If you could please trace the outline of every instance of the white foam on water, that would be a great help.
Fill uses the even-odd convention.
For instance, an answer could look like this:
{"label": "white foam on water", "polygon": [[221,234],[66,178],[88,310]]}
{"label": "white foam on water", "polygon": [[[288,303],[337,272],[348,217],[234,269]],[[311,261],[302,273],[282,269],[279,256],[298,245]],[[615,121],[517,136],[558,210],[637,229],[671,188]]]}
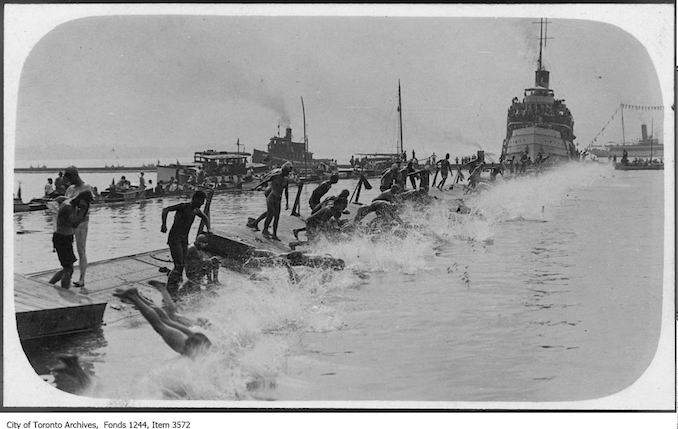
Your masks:
{"label": "white foam on water", "polygon": [[208,318],[212,324],[204,330],[213,344],[211,352],[194,360],[182,357],[159,363],[156,369],[150,372],[131,395],[141,398],[209,400],[260,399],[275,399],[275,387],[286,370],[287,357],[298,344],[301,335],[308,332],[329,332],[343,328],[343,321],[339,302],[348,291],[365,284],[358,273],[383,272],[410,275],[442,268],[436,260],[436,249],[457,245],[459,241],[483,242],[491,240],[499,223],[514,219],[542,219],[542,206],[558,205],[572,187],[589,185],[602,175],[609,174],[609,167],[573,164],[535,176],[526,176],[508,180],[500,180],[492,186],[465,198],[465,203],[471,210],[470,215],[455,212],[460,203],[451,195],[441,194],[440,198],[427,207],[407,207],[401,211],[402,218],[414,227],[378,234],[361,234],[339,243],[321,239],[310,247],[311,252],[321,254],[327,253],[346,261],[346,270],[338,271],[293,267],[299,281],[294,283],[285,267],[264,268],[252,276],[237,273],[220,280],[225,284],[213,295],[206,294],[187,305],[188,316]]}
{"label": "white foam on water", "polygon": [[500,180],[494,185],[469,197],[467,201],[467,205],[483,216],[491,223],[517,219],[542,219],[542,207],[547,207],[558,203],[567,196],[568,191],[576,187],[589,186],[597,179],[610,174],[610,167],[604,164],[584,163],[570,163],[548,170],[538,175],[527,175],[508,180]]}
{"label": "white foam on water", "polygon": [[294,267],[299,282],[292,282],[286,267],[264,268],[251,278],[242,274],[220,280],[225,284],[213,295],[205,295],[191,302],[189,316],[207,318],[211,324],[203,331],[209,337],[213,345],[210,351],[194,360],[182,357],[163,362],[140,383],[137,391],[132,393],[133,397],[158,399],[225,400],[260,398],[261,392],[274,387],[278,376],[284,371],[288,352],[303,332],[325,332],[341,328],[343,324],[341,316],[329,302],[332,295],[355,286],[359,279],[349,272],[337,272]]}

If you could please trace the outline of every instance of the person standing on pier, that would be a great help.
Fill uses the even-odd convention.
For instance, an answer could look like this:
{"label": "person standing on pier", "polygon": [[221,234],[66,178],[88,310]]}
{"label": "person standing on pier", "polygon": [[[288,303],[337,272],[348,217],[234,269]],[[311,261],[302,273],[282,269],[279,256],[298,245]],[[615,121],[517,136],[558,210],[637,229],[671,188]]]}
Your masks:
{"label": "person standing on pier", "polygon": [[[85,278],[88,262],[86,254],[86,244],[88,232],[89,216],[88,210],[85,218],[75,229],[74,234],[79,261],[79,280],[73,284],[77,287],[85,287]],[[76,166],[71,166],[65,169],[64,181],[68,186],[65,192],[66,198],[73,198],[83,192],[87,191],[92,192],[92,188],[80,178],[78,170]]]}
{"label": "person standing on pier", "polygon": [[145,196],[146,183],[145,180],[144,175],[144,171],[140,172],[139,181],[139,190],[143,192],[143,194],[141,195]]}
{"label": "person standing on pier", "polygon": [[442,191],[443,190],[443,186],[447,178],[448,173],[452,173],[451,166],[449,159],[451,154],[447,153],[444,159],[437,162],[439,166],[441,175],[441,182],[437,186],[438,189]]}
{"label": "person standing on pier", "polygon": [[380,191],[385,191],[391,188],[391,186],[399,182],[399,169],[397,163],[392,163],[391,168],[384,173],[381,178]]}
{"label": "person standing on pier", "polygon": [[191,227],[196,216],[200,217],[204,221],[207,231],[210,232],[210,226],[209,219],[200,208],[205,203],[206,195],[203,191],[196,191],[193,195],[190,203],[182,203],[167,207],[162,210],[162,218],[161,233],[167,232],[166,221],[169,212],[175,212],[173,224],[169,233],[167,242],[174,264],[174,268],[170,274],[168,280],[168,289],[172,295],[176,295],[182,276],[184,269],[184,263],[188,248],[188,237]]}
{"label": "person standing on pier", "polygon": [[63,172],[59,170],[58,175],[59,176],[55,179],[54,183],[55,187],[55,191],[57,195],[64,195],[67,187],[63,176]]}
{"label": "person standing on pier", "polygon": [[74,269],[73,264],[77,259],[73,251],[74,231],[77,227],[87,216],[90,204],[92,200],[92,195],[90,191],[86,190],[75,197],[69,200],[62,196],[56,198],[61,205],[57,212],[56,230],[53,234],[52,238],[53,248],[55,249],[61,265],[62,269],[56,273],[48,282],[55,285],[60,280],[62,288],[67,289],[71,288],[71,280]]}
{"label": "person standing on pier", "polygon": [[[406,170],[406,174],[409,179],[413,189],[417,189],[416,179],[415,178],[416,172],[414,166],[414,158],[408,162]],[[405,189],[405,186],[403,186],[403,189]],[[413,153],[414,155],[414,150]]]}
{"label": "person standing on pier", "polygon": [[[280,240],[277,235],[278,225],[280,216],[282,196],[283,192],[287,185],[287,177],[292,169],[292,164],[288,160],[281,168],[280,173],[272,176],[269,181],[270,188],[270,192],[267,198],[267,213],[262,233],[265,238],[271,238],[278,241]],[[271,235],[268,229],[271,223],[273,221],[273,230]]]}

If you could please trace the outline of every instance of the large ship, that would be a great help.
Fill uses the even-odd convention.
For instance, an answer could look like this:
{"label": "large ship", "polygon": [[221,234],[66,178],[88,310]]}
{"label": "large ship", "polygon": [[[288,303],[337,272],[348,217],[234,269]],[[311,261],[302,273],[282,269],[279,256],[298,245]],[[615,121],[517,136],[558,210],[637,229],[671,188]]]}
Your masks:
{"label": "large ship", "polygon": [[572,116],[563,99],[556,99],[553,90],[549,88],[549,71],[545,69],[542,60],[542,52],[546,38],[545,32],[546,20],[540,19],[540,47],[534,87],[525,89],[522,102],[515,96],[508,110],[506,135],[502,147],[502,159],[519,161],[525,153],[534,161],[539,158],[547,159],[549,163],[572,159],[578,157],[576,148],[573,142],[576,137],[573,132],[574,122]]}

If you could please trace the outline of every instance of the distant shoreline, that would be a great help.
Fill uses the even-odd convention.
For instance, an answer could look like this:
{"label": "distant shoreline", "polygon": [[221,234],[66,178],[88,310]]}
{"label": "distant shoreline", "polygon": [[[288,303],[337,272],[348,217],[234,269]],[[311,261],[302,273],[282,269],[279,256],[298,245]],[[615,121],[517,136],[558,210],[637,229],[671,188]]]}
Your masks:
{"label": "distant shoreline", "polygon": [[[117,166],[110,166],[108,167],[78,167],[79,172],[84,173],[104,172],[111,171],[137,171],[152,172],[157,170],[157,166],[139,166],[135,167]],[[14,172],[27,173],[57,173],[64,170],[64,168],[52,167],[29,167],[25,168],[14,168]]]}

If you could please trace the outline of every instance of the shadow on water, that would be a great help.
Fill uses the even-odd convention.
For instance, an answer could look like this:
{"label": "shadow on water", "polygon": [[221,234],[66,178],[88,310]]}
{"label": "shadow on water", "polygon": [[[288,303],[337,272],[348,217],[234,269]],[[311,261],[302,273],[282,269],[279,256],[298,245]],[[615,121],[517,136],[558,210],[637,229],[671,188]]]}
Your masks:
{"label": "shadow on water", "polygon": [[57,356],[64,355],[79,355],[83,361],[96,361],[101,354],[99,351],[108,345],[101,329],[95,331],[68,335],[23,341],[21,343],[23,349],[31,365],[38,374],[47,374],[52,367],[58,363]]}

